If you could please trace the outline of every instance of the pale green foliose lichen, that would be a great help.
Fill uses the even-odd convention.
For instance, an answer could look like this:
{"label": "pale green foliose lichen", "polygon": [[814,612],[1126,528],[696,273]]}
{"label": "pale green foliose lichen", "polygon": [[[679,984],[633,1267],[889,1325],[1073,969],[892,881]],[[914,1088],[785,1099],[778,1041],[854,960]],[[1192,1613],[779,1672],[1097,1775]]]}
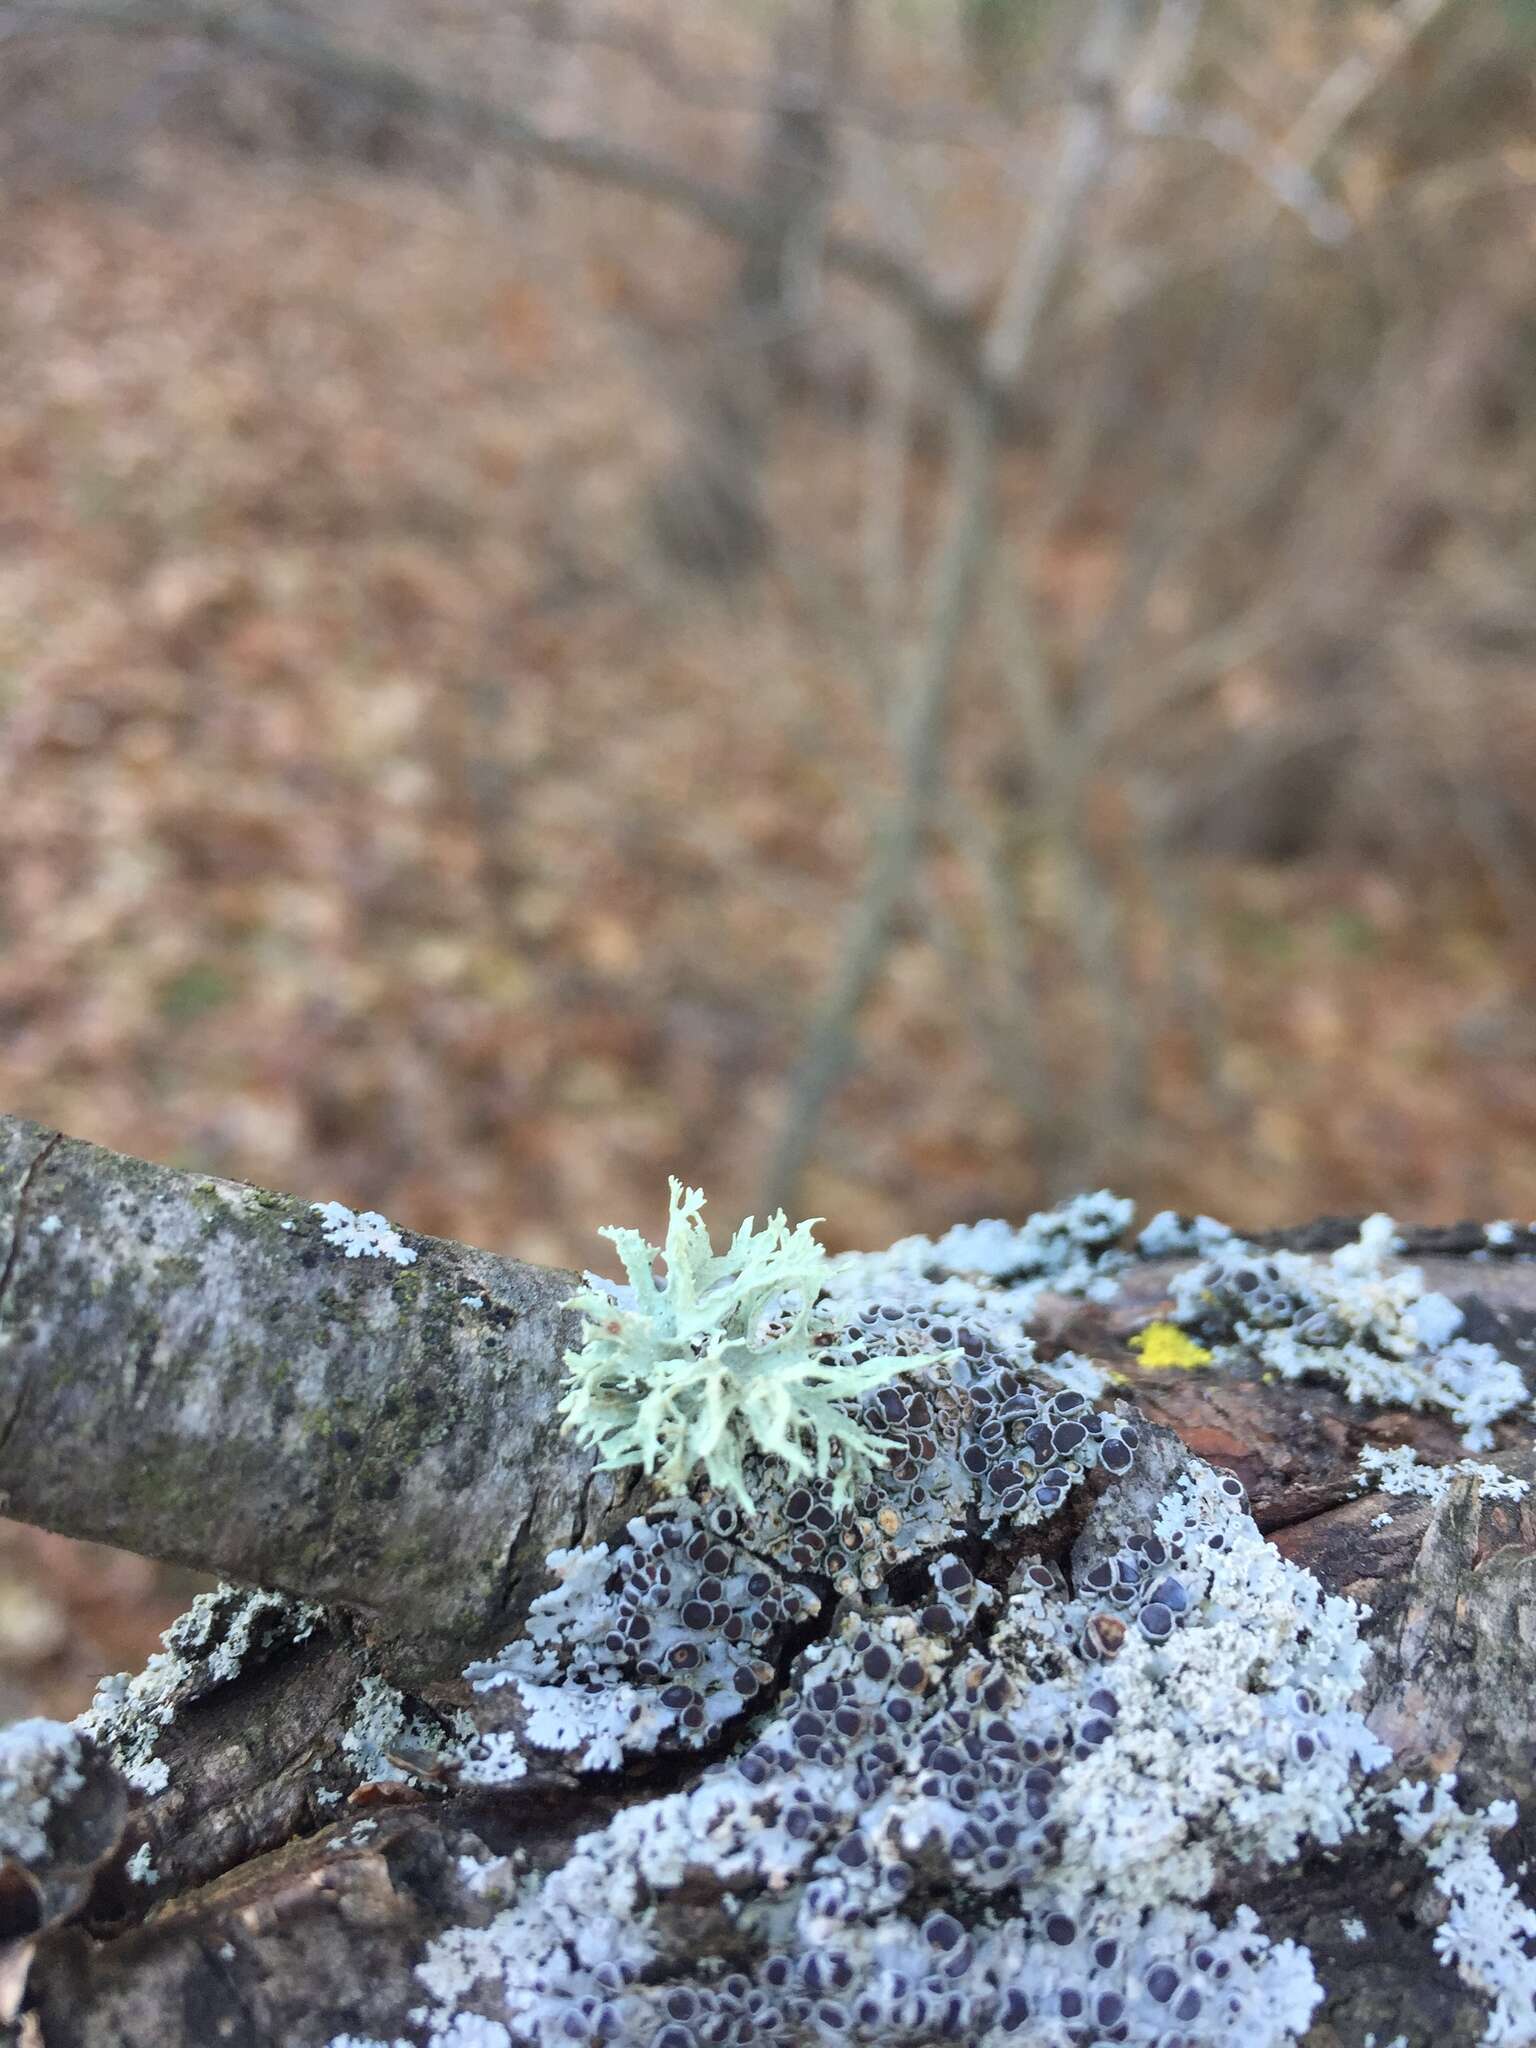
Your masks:
{"label": "pale green foliose lichen", "polygon": [[[716,1253],[700,1216],[704,1196],[673,1180],[664,1252],[630,1229],[607,1229],[628,1277],[628,1296],[589,1286],[570,1300],[584,1317],[583,1343],[565,1356],[570,1380],[561,1407],[568,1429],[599,1451],[603,1470],[637,1467],[665,1488],[680,1487],[699,1469],[711,1486],[752,1509],[745,1464],[750,1454],[778,1459],[794,1475],[829,1480],[840,1504],[886,1460],[887,1450],[842,1404],[890,1379],[896,1368],[890,1359],[861,1363],[827,1350],[833,1338],[816,1316],[827,1262],[808,1222],[791,1229],[780,1212],[759,1232],[747,1218],[723,1253]],[[666,1259],[665,1280],[655,1274],[657,1257]]]}

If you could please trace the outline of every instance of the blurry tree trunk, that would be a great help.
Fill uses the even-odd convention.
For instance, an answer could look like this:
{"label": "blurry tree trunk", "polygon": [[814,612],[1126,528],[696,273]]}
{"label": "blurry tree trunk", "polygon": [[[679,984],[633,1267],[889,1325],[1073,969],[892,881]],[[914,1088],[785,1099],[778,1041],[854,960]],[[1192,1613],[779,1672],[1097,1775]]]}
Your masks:
{"label": "blurry tree trunk", "polygon": [[1064,109],[1058,145],[1018,236],[980,352],[986,380],[979,386],[957,381],[953,393],[945,524],[927,567],[933,595],[910,655],[910,678],[897,710],[897,785],[876,830],[858,896],[851,907],[825,993],[811,1020],[768,1169],[766,1201],[770,1207],[791,1203],[828,1101],[854,1063],[858,1020],[888,956],[898,910],[906,898],[928,826],[931,801],[944,782],[943,751],[950,695],[992,542],[1001,408],[1032,360],[1049,297],[1070,257],[1086,204],[1108,164],[1116,93],[1135,40],[1136,0],[1097,0],[1081,33],[1074,95]]}
{"label": "blurry tree trunk", "polygon": [[706,350],[706,365],[698,388],[686,393],[688,450],[657,488],[654,509],[659,537],[670,556],[688,568],[725,576],[751,566],[762,554],[769,532],[762,504],[763,476],[780,388],[806,346],[819,288],[821,241],[837,170],[836,127],[838,105],[848,89],[854,54],[857,0],[802,0],[781,29],[771,78],[752,196],[753,231],[745,240],[730,299]]}

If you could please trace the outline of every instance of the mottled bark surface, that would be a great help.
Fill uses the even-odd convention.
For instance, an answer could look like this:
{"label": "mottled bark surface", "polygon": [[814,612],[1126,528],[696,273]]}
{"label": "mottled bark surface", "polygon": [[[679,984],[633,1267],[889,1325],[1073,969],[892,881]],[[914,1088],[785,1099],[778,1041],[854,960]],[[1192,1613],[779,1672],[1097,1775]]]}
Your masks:
{"label": "mottled bark surface", "polygon": [[[259,1659],[177,1717],[167,1789],[135,1804],[76,1918],[0,1948],[0,2013],[23,2048],[323,2045],[342,2032],[415,2041],[416,1965],[435,1933],[488,1921],[494,1909],[465,1883],[475,1857],[518,1850],[547,1867],[622,1804],[691,1782],[709,1754],[583,1779],[559,1773],[477,1793],[429,1782],[362,1790],[339,1812],[316,1803],[314,1765],[333,1743],[361,1674],[380,1663],[420,1701],[466,1698],[424,1676],[452,1674],[542,1586],[544,1553],[612,1528],[615,1504],[553,1427],[567,1277],[412,1237],[416,1266],[340,1257],[302,1204],[110,1156],[13,1122],[0,1151],[0,1477],[11,1513],[323,1598],[339,1612],[302,1644]],[[1243,1479],[1260,1524],[1286,1556],[1373,1609],[1369,1719],[1403,1775],[1458,1770],[1470,1796],[1536,1802],[1536,1511],[1456,1483],[1441,1503],[1355,1494],[1360,1446],[1410,1444],[1436,1460],[1462,1455],[1454,1429],[1423,1413],[1353,1407],[1329,1385],[1268,1383],[1258,1374],[1142,1370],[1125,1340],[1163,1307],[1173,1265],[1144,1264],[1107,1307],[1049,1298],[1039,1314],[1042,1355],[1069,1346],[1124,1375],[1124,1396],[1159,1426],[1152,1466],[1186,1448]],[[1269,1930],[1306,1942],[1328,1991],[1309,2048],[1473,2042],[1487,2013],[1433,1953],[1434,1897],[1382,1832],[1242,1887]],[[1525,1237],[1496,1259],[1470,1231],[1426,1242],[1431,1280],[1467,1307],[1472,1332],[1527,1368],[1536,1356],[1536,1273]],[[730,1952],[727,1902],[704,1874],[658,1907],[678,1956]],[[1039,1531],[1039,1554],[1069,1568],[1092,1504],[1085,1494]],[[1531,1427],[1524,1414],[1499,1426],[1492,1463],[1536,1480]],[[149,1842],[158,1877],[149,1889],[125,1880],[125,1856]],[[1500,1856],[1507,1869],[1536,1848],[1524,1819]],[[1003,1578],[1009,1561],[977,1551],[976,1570]],[[1366,1927],[1361,1946],[1340,1939],[1344,1915]],[[483,1294],[501,1315],[461,1309],[465,1294]]]}
{"label": "mottled bark surface", "polygon": [[461,1662],[464,1644],[498,1641],[539,1579],[548,1550],[587,1539],[612,1508],[613,1489],[558,1430],[555,1403],[572,1321],[561,1312],[576,1278],[405,1232],[414,1263],[349,1256],[328,1242],[310,1204],[220,1180],[144,1164],[14,1119],[0,1118],[0,1498],[11,1517],[348,1608],[387,1634],[419,1643],[424,1669],[440,1650]]}

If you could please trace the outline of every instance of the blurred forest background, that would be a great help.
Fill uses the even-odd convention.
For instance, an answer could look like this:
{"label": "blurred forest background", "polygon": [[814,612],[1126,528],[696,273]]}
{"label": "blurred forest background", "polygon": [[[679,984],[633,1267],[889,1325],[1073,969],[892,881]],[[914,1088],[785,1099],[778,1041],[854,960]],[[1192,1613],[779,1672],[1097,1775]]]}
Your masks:
{"label": "blurred forest background", "polygon": [[[0,0],[0,1101],[107,1145],[385,1212],[409,1227],[580,1265],[601,1222],[658,1223],[668,1170],[705,1186],[721,1224],[781,1200],[841,1246],[1033,1207],[1090,1185],[1255,1226],[1331,1211],[1536,1217],[1536,5],[1512,0]],[[0,1530],[0,1711],[71,1707],[181,1602],[150,1566]]]}

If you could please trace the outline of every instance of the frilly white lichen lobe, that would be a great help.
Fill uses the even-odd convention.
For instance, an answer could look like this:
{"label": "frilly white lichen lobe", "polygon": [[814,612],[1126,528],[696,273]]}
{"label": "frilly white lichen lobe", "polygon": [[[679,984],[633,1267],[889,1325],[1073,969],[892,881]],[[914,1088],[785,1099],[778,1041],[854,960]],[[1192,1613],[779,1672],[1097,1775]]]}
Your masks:
{"label": "frilly white lichen lobe", "polygon": [[414,1248],[408,1247],[383,1215],[374,1211],[355,1213],[338,1201],[311,1204],[312,1212],[321,1217],[323,1239],[350,1259],[378,1257],[402,1267],[414,1264],[419,1256]]}
{"label": "frilly white lichen lobe", "polygon": [[1536,1915],[1504,1877],[1491,1852],[1490,1841],[1516,1824],[1516,1808],[1501,1800],[1482,1810],[1463,1811],[1455,1802],[1456,1776],[1446,1773],[1432,1786],[1412,1781],[1397,1786],[1391,1796],[1402,1838],[1421,1852],[1448,1910],[1433,1937],[1436,1953],[1491,2004],[1482,2040],[1508,2048],[1529,2048],[1536,2035]]}
{"label": "frilly white lichen lobe", "polygon": [[1416,1496],[1437,1502],[1444,1499],[1457,1479],[1476,1479],[1485,1499],[1519,1501],[1530,1492],[1529,1483],[1491,1464],[1468,1458],[1440,1466],[1422,1461],[1410,1446],[1388,1449],[1367,1445],[1360,1450],[1356,1477],[1363,1486],[1375,1485],[1382,1493],[1397,1496]]}

